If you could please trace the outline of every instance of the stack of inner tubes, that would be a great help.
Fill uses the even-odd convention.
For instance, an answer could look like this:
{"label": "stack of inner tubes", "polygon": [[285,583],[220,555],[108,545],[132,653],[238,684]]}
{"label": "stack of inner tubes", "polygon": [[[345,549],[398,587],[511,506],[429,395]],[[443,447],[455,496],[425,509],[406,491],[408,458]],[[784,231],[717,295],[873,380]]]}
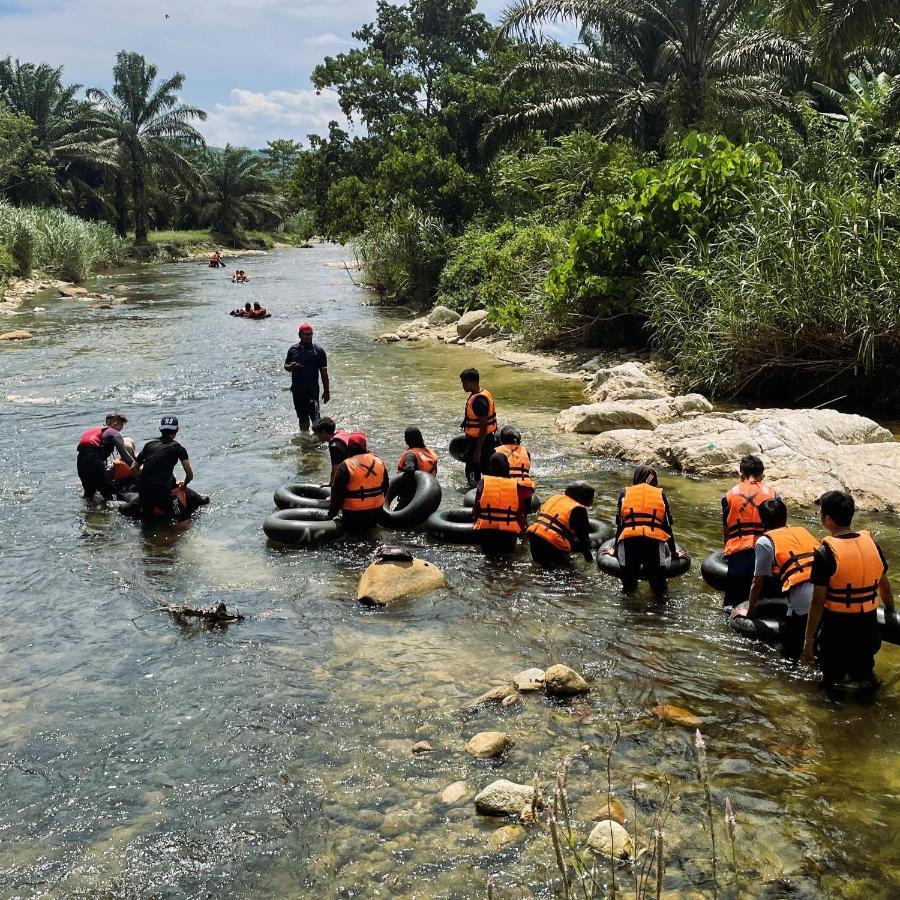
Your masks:
{"label": "stack of inner tubes", "polygon": [[[598,549],[596,556],[598,568],[603,572],[617,578],[623,578],[622,568],[616,556],[603,553],[605,549],[615,549],[615,539],[608,539]],[[689,556],[671,556],[662,567],[666,579],[672,579],[682,576],[690,569],[691,561]],[[683,549],[676,544],[676,551]],[[639,581],[643,579],[639,575]]]}

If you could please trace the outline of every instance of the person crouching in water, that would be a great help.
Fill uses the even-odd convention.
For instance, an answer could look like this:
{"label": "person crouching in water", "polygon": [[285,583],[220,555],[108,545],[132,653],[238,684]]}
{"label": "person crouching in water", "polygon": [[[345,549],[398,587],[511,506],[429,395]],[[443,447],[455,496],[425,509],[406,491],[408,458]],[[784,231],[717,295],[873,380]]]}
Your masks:
{"label": "person crouching in water", "polygon": [[535,490],[535,483],[531,475],[532,460],[531,455],[527,448],[522,445],[520,431],[510,426],[504,426],[500,431],[500,443],[496,448],[496,452],[506,456],[509,462],[510,477],[517,481],[528,492],[529,507],[531,498]]}
{"label": "person crouching in water", "polygon": [[348,440],[349,457],[338,465],[333,479],[328,516],[335,519],[340,515],[344,527],[348,532],[357,533],[368,531],[376,525],[387,494],[389,479],[387,468],[382,460],[368,451],[365,436],[354,432]]}
{"label": "person crouching in water", "polygon": [[489,460],[487,475],[483,475],[478,483],[473,509],[474,528],[478,535],[483,552],[488,555],[508,555],[514,552],[518,539],[526,530],[526,513],[530,496],[525,488],[510,476],[508,459],[504,454],[494,453]]}
{"label": "person crouching in water", "polygon": [[732,611],[731,618],[742,616],[754,618],[758,604],[773,576],[777,578],[776,593],[788,592],[788,615],[781,625],[780,634],[785,655],[796,661],[801,655],[809,610],[813,594],[811,578],[814,555],[821,542],[802,526],[787,527],[787,508],[780,499],[769,499],[760,504],[758,510],[765,533],[757,540],[755,548],[755,567],[747,606],[739,606]]}
{"label": "person crouching in water", "polygon": [[668,591],[664,566],[672,556],[685,556],[683,552],[677,550],[673,533],[672,518],[667,498],[659,486],[656,471],[648,466],[639,466],[635,469],[632,485],[621,492],[616,513],[616,542],[614,548],[603,551],[607,555],[616,555],[622,570],[623,589],[627,592],[635,590],[640,578],[646,579],[655,595],[662,596]]}
{"label": "person crouching in water", "polygon": [[868,531],[853,531],[851,527],[855,509],[853,498],[845,492],[829,491],[819,498],[821,523],[828,532],[814,554],[811,578],[814,589],[805,634],[802,661],[811,662],[814,650],[822,670],[824,689],[837,688],[846,678],[865,687],[876,688],[881,684],[874,674],[875,657],[881,646],[881,635],[877,615],[879,601],[884,605],[886,616],[895,616],[895,605],[891,586],[887,577],[887,563],[881,549]]}
{"label": "person crouching in water", "polygon": [[438,457],[434,451],[426,446],[421,431],[418,427],[411,426],[406,428],[404,438],[407,448],[401,455],[397,465],[397,472],[401,474],[402,478],[397,496],[401,506],[405,506],[411,499],[415,491],[415,472],[422,472],[436,478],[438,469]]}
{"label": "person crouching in water", "polygon": [[528,527],[527,533],[532,559],[540,565],[546,567],[555,567],[569,565],[571,552],[581,552],[586,561],[592,562],[588,508],[593,504],[595,492],[591,485],[582,480],[568,486],[563,494],[555,494],[543,503],[535,523]]}
{"label": "person crouching in water", "polygon": [[121,432],[128,420],[119,413],[112,413],[106,416],[105,425],[89,429],[82,434],[77,445],[77,472],[82,485],[84,499],[92,499],[98,491],[106,501],[112,500],[115,493],[110,472],[105,464],[115,450],[120,458],[130,465],[135,461],[121,437]]}

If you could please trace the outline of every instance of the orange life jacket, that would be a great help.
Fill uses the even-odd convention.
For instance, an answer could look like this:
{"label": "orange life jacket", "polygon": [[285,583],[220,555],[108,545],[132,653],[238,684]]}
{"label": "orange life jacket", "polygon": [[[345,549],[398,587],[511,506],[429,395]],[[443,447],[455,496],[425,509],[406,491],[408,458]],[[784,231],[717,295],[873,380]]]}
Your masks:
{"label": "orange life jacket", "polygon": [[644,483],[626,488],[621,507],[621,523],[623,527],[617,540],[623,540],[640,537],[647,537],[660,541],[667,541],[671,538],[666,521],[666,510],[664,494],[660,488]]}
{"label": "orange life jacket", "polygon": [[765,533],[758,511],[759,505],[766,500],[775,499],[776,495],[774,489],[757,481],[743,481],[731,489],[726,495],[728,507],[726,519],[725,540],[725,556],[731,555],[744,550],[752,549],[761,535]]}
{"label": "orange life jacket", "polygon": [[482,476],[483,486],[479,502],[479,513],[473,525],[476,531],[487,530],[522,534],[522,528],[519,513],[519,495],[516,481],[510,478],[494,476]]}
{"label": "orange life jacket", "polygon": [[124,481],[132,478],[131,466],[122,459],[115,459],[113,462],[112,472],[114,481]]}
{"label": "orange life jacket", "polygon": [[492,395],[487,389],[482,388],[470,395],[466,402],[465,415],[462,426],[467,436],[475,438],[479,437],[481,424],[484,419],[474,415],[474,400],[481,395],[487,399],[489,407],[486,419],[487,423],[486,434],[491,434],[497,431],[497,421],[495,404]]}
{"label": "orange life jacket", "polygon": [[535,488],[535,483],[530,475],[531,467],[531,460],[527,449],[520,444],[499,444],[495,452],[505,455],[509,462],[510,477],[516,480],[525,487]]}
{"label": "orange life jacket", "polygon": [[528,533],[538,536],[563,552],[570,552],[576,537],[571,527],[570,522],[572,511],[582,506],[567,495],[558,494],[552,496],[542,504],[536,522],[528,527]]}
{"label": "orange life jacket", "polygon": [[385,502],[383,483],[386,470],[385,464],[372,453],[363,453],[350,458],[345,462],[349,472],[348,490],[342,508],[348,511],[376,510],[382,508]]}
{"label": "orange life jacket", "polygon": [[107,426],[100,426],[86,430],[81,436],[77,445],[78,449],[89,447],[100,448],[102,435]]}
{"label": "orange life jacket", "polygon": [[828,582],[825,609],[840,613],[866,613],[877,609],[880,603],[878,587],[885,570],[878,548],[868,531],[861,531],[856,538],[836,538],[828,535],[821,541],[831,549],[837,564],[837,570]]}
{"label": "orange life jacket", "polygon": [[397,470],[402,472],[403,462],[407,454],[411,453],[416,457],[419,471],[436,476],[437,472],[438,457],[430,448],[408,448],[401,456],[397,465]]}
{"label": "orange life jacket", "polygon": [[[187,509],[187,495],[185,485],[179,481],[176,486],[170,491],[174,500],[173,506],[176,517],[181,517]],[[164,511],[158,507],[154,507],[153,512],[153,516],[160,517],[167,515]]]}
{"label": "orange life jacket", "polygon": [[806,528],[799,526],[783,527],[766,532],[774,547],[774,559],[773,574],[780,578],[784,590],[809,581],[814,557],[814,552],[820,543]]}

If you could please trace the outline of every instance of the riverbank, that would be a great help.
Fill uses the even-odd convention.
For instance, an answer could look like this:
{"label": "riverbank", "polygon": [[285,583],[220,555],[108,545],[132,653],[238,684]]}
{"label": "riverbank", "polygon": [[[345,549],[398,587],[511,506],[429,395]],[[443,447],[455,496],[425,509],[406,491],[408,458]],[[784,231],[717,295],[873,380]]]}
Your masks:
{"label": "riverbank", "polygon": [[584,347],[557,354],[517,351],[512,340],[489,322],[486,309],[461,315],[440,305],[426,316],[418,317],[377,338],[382,343],[435,341],[459,347],[473,347],[489,353],[501,362],[584,381],[586,402],[560,411],[555,423],[560,430],[589,436],[589,451],[600,457],[654,466],[689,476],[720,479],[737,476],[740,457],[751,453],[764,458],[768,476],[787,501],[809,508],[827,490],[845,490],[854,495],[858,508],[874,512],[900,513],[900,446],[889,430],[870,418],[829,409],[761,408],[721,411],[700,394],[677,395],[669,364],[646,353],[599,353]]}

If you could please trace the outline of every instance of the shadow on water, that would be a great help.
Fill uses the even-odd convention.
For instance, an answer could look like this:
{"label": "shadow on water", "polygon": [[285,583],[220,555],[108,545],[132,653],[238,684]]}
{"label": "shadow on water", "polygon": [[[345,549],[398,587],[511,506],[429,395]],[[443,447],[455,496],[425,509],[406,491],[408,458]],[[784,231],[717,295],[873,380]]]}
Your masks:
{"label": "shadow on water", "polygon": [[[676,788],[665,889],[680,897],[708,893],[708,849],[690,731],[662,724],[648,713],[657,703],[685,706],[701,717],[709,749],[713,797],[720,814],[727,795],[737,811],[745,896],[897,896],[900,885],[892,826],[897,821],[900,652],[888,646],[879,657],[879,673],[889,687],[869,703],[832,701],[765,647],[746,643],[724,625],[716,596],[702,585],[696,568],[660,603],[643,590],[623,599],[618,584],[583,562],[554,575],[538,571],[525,555],[490,563],[470,548],[437,545],[418,532],[402,541],[447,572],[449,589],[381,613],[357,607],[355,584],[382,535],[303,552],[268,545],[260,528],[277,485],[290,479],[322,481],[329,467],[323,446],[297,435],[282,360],[300,321],[311,320],[330,356],[334,400],[324,409],[343,427],[363,430],[390,465],[401,455],[403,427],[414,422],[439,449],[456,433],[463,400],[457,374],[474,363],[496,395],[501,416],[525,432],[543,491],[584,475],[598,486],[597,514],[609,518],[626,473],[621,465],[589,458],[579,439],[552,430],[554,412],[582,398],[580,384],[499,365],[482,353],[453,347],[373,344],[372,337],[399,324],[397,312],[369,305],[337,267],[340,247],[249,259],[252,282],[238,287],[208,267],[187,265],[112,274],[102,285],[126,285],[127,304],[103,311],[81,301],[35,298],[19,318],[37,339],[0,351],[0,571],[3,587],[0,671],[0,893],[4,896],[291,896],[480,897],[488,872],[504,872],[503,891],[516,881],[547,897],[543,867],[553,864],[546,831],[538,829],[499,851],[488,842],[497,823],[473,815],[472,792],[497,776],[528,783],[536,770],[547,777],[571,754],[570,800],[585,834],[588,812],[605,790],[605,752],[615,722],[623,729],[615,764],[615,789],[624,800],[633,778],[646,785],[636,810],[643,831],[653,815],[656,782],[665,774]],[[122,408],[139,443],[153,436],[160,415],[178,414],[201,490],[213,499],[185,529],[144,528],[78,496],[73,449],[78,435],[111,407]],[[521,668],[568,662],[593,680],[591,695],[562,705],[531,694],[511,708],[470,706],[474,698]],[[726,486],[666,477],[680,542],[698,558],[720,541],[716,494]],[[158,608],[165,603],[207,607],[222,600],[250,618],[224,629],[180,625]],[[501,762],[471,759],[461,748],[473,732],[506,729],[516,743]],[[447,506],[460,503],[465,480],[447,456],[441,464]],[[273,318],[249,323],[226,314],[244,300],[260,300]],[[891,559],[900,559],[900,533],[893,523],[873,523]],[[442,804],[440,791],[462,779],[471,789],[457,804]],[[430,740],[437,752],[412,755],[418,740]]]}

